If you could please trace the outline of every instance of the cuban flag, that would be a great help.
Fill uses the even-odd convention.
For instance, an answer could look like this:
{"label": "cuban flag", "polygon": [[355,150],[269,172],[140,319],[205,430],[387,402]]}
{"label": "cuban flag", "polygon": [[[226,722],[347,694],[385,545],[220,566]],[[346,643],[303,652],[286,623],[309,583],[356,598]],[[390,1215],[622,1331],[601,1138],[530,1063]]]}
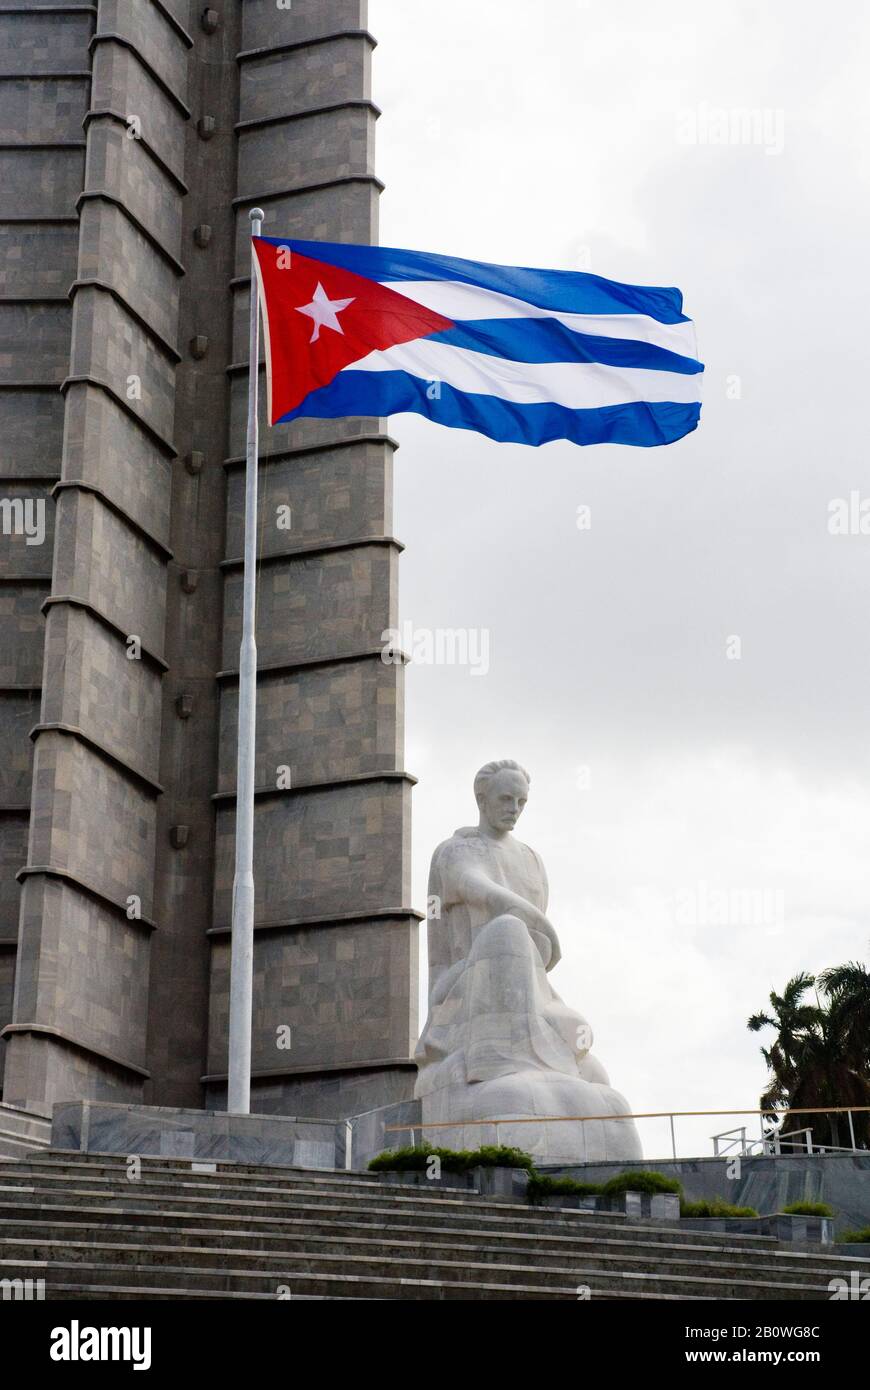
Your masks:
{"label": "cuban flag", "polygon": [[582,272],[515,268],[387,247],[255,237],[253,243],[264,327],[270,420],[273,425],[302,417],[386,416],[413,411],[441,424],[476,431],[496,441],[540,445],[560,438],[582,445],[613,443],[647,447],[674,442],[697,427],[703,364],[698,360],[694,324],[682,312],[682,294],[676,289],[627,285]]}

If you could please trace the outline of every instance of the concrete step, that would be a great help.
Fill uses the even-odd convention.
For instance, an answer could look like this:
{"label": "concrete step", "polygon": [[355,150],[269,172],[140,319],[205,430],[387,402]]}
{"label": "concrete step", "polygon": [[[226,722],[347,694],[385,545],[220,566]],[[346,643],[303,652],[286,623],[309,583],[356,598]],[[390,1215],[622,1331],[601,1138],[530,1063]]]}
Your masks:
{"label": "concrete step", "polygon": [[0,1162],[17,1161],[27,1156],[33,1151],[47,1149],[50,1143],[51,1123],[46,1117],[0,1102]]}
{"label": "concrete step", "polygon": [[[381,1186],[381,1175],[365,1171],[280,1165],[242,1164],[222,1160],[194,1159],[171,1156],[161,1157],[147,1154],[141,1161],[154,1171],[173,1174],[190,1170],[192,1165],[213,1163],[219,1175],[230,1176],[241,1182],[252,1180],[259,1184],[281,1183],[294,1177],[325,1184],[350,1184],[357,1187]],[[110,1171],[126,1165],[128,1154],[86,1152],[53,1148],[38,1158],[41,1164],[60,1168],[71,1167]],[[454,1175],[444,1174],[444,1183],[460,1192],[469,1192],[468,1186],[460,1179],[451,1180]]]}
{"label": "concrete step", "polygon": [[197,1288],[220,1292],[263,1293],[278,1298],[282,1289],[305,1294],[338,1292],[375,1297],[425,1299],[490,1297],[577,1300],[587,1288],[593,1297],[613,1292],[699,1294],[726,1300],[822,1300],[831,1297],[826,1282],[791,1283],[771,1280],[721,1279],[716,1273],[693,1276],[682,1273],[635,1272],[589,1267],[578,1270],[541,1270],[535,1267],[475,1264],[451,1267],[441,1264],[407,1266],[394,1262],[344,1256],[336,1265],[313,1257],[289,1256],[284,1264],[270,1269],[245,1269],[235,1262],[211,1269],[194,1261],[176,1265],[57,1259],[47,1261],[0,1259],[0,1278],[44,1278],[56,1295],[66,1283],[125,1284],[132,1287]]}
{"label": "concrete step", "polygon": [[[517,1210],[517,1204],[483,1198],[468,1189],[425,1185],[421,1188],[381,1181],[373,1174],[291,1168],[265,1168],[254,1165],[219,1165],[215,1173],[194,1172],[189,1161],[172,1158],[157,1159],[150,1157],[142,1160],[142,1176],[135,1184],[152,1193],[179,1189],[211,1197],[217,1189],[223,1197],[239,1196],[244,1200],[263,1200],[273,1195],[284,1201],[301,1194],[306,1199],[334,1198],[339,1194],[401,1200],[417,1209],[421,1200],[467,1204],[477,1208],[483,1203]],[[5,1174],[19,1181],[23,1172],[32,1174],[35,1181],[42,1173],[59,1186],[61,1177],[75,1181],[75,1191],[105,1191],[103,1180],[116,1181],[120,1177],[127,1191],[132,1185],[127,1178],[127,1160],[117,1155],[83,1154],[71,1151],[51,1151],[7,1172],[0,1162],[0,1184]],[[626,1225],[625,1214],[579,1212],[574,1208],[519,1207],[543,1222],[556,1219],[591,1220],[599,1230],[602,1223]],[[759,1235],[731,1235],[705,1231],[711,1241],[753,1243],[760,1247],[776,1242],[774,1237]],[[692,1240],[695,1233],[680,1227],[680,1239]]]}
{"label": "concrete step", "polygon": [[479,1198],[474,1202],[453,1203],[452,1199],[376,1192],[369,1199],[343,1193],[329,1201],[327,1194],[297,1190],[250,1198],[226,1197],[220,1183],[207,1188],[191,1183],[169,1188],[143,1180],[122,1185],[102,1180],[81,1188],[24,1179],[13,1182],[7,1177],[0,1184],[0,1218],[13,1218],[25,1202],[74,1212],[81,1207],[118,1212],[135,1209],[174,1221],[185,1215],[220,1218],[230,1222],[243,1220],[246,1226],[256,1218],[326,1220],[351,1218],[369,1224],[382,1225],[402,1217],[419,1220],[425,1216],[432,1225],[449,1228],[468,1220],[471,1214],[476,1227],[545,1235],[550,1232],[585,1233],[594,1236],[620,1231],[631,1241],[641,1236],[648,1240],[693,1245],[702,1237],[707,1246],[773,1249],[777,1243],[774,1238],[682,1232],[679,1227],[649,1226],[627,1221],[621,1216],[548,1210],[544,1212],[518,1204],[494,1202]]}
{"label": "concrete step", "polygon": [[28,1123],[33,1126],[33,1131],[44,1137],[50,1137],[51,1127],[51,1121],[50,1117],[35,1111],[12,1105],[7,1102],[0,1101],[0,1124],[5,1117],[11,1119],[17,1125],[22,1125]]}
{"label": "concrete step", "polygon": [[[189,1193],[209,1196],[219,1191],[225,1198],[237,1197],[244,1202],[295,1199],[336,1201],[348,1198],[370,1201],[397,1200],[417,1209],[422,1201],[477,1207],[481,1201],[517,1209],[517,1204],[484,1197],[471,1189],[437,1185],[419,1188],[408,1184],[361,1180],[359,1175],[338,1174],[326,1176],[320,1171],[293,1169],[273,1171],[261,1176],[256,1171],[240,1174],[223,1168],[214,1173],[195,1170],[187,1163],[155,1167],[151,1159],[142,1161],[140,1178],[130,1180],[126,1160],[118,1159],[98,1165],[73,1161],[58,1162],[52,1155],[42,1154],[11,1166],[0,1161],[0,1183],[30,1181],[47,1191],[72,1186],[78,1191],[105,1191],[109,1186],[140,1187],[154,1193]],[[528,1207],[542,1221],[550,1221],[555,1214],[549,1208]],[[622,1213],[603,1213],[595,1219],[621,1224],[626,1220]]]}
{"label": "concrete step", "polygon": [[[242,1292],[229,1290],[215,1291],[193,1287],[173,1288],[105,1283],[95,1284],[69,1282],[57,1287],[46,1287],[46,1301],[104,1301],[108,1300],[149,1301],[223,1301],[242,1300],[275,1301],[275,1293]],[[337,1292],[335,1284],[326,1284],[317,1292],[303,1292],[294,1284],[292,1301],[399,1301],[408,1297],[402,1285],[394,1286],[391,1292],[373,1296],[362,1292],[353,1295]],[[654,1301],[719,1301],[711,1297],[690,1292],[684,1294],[657,1291],[650,1293],[630,1288],[626,1290],[613,1290],[605,1295],[607,1300]],[[515,1290],[501,1292],[478,1286],[471,1297],[483,1299],[512,1299],[517,1294]],[[424,1295],[434,1301],[448,1297],[469,1301],[468,1285],[453,1294],[435,1290]],[[518,1295],[524,1300],[537,1297],[536,1293]]]}
{"label": "concrete step", "polygon": [[281,1248],[268,1250],[243,1245],[243,1232],[235,1243],[223,1238],[204,1244],[194,1238],[184,1241],[142,1241],[141,1232],[131,1238],[118,1231],[73,1240],[65,1230],[52,1235],[30,1233],[16,1238],[0,1232],[4,1257],[28,1265],[63,1260],[135,1265],[138,1269],[195,1265],[200,1269],[221,1270],[225,1268],[274,1270],[277,1280],[288,1263],[313,1272],[352,1268],[372,1274],[400,1272],[409,1277],[463,1280],[491,1269],[500,1282],[538,1281],[544,1284],[588,1281],[590,1271],[636,1277],[684,1277],[730,1285],[744,1283],[828,1288],[832,1270],[793,1263],[731,1260],[711,1261],[705,1252],[583,1249],[553,1252],[479,1243],[474,1245],[382,1238],[296,1237]]}
{"label": "concrete step", "polygon": [[[171,1165],[148,1158],[142,1160],[142,1180],[168,1187],[198,1185],[205,1187],[219,1182],[224,1190],[235,1192],[242,1196],[273,1193],[278,1195],[302,1189],[308,1193],[354,1193],[360,1195],[385,1192],[404,1197],[440,1196],[459,1201],[480,1201],[479,1193],[467,1188],[440,1184],[420,1189],[407,1184],[383,1182],[360,1175],[342,1173],[328,1174],[320,1170],[288,1169],[238,1172],[230,1167],[218,1168],[216,1172],[198,1170],[188,1161],[172,1160]],[[128,1182],[126,1158],[115,1157],[98,1163],[87,1162],[85,1156],[60,1160],[52,1150],[30,1156],[25,1168],[9,1169],[0,1159],[0,1182],[6,1175],[18,1180],[23,1171],[52,1184],[75,1179],[78,1186],[103,1180]]]}
{"label": "concrete step", "polygon": [[[487,1261],[503,1258],[515,1263],[567,1264],[595,1258],[631,1265],[698,1265],[728,1273],[764,1271],[776,1277],[801,1282],[812,1273],[830,1277],[856,1266],[855,1258],[822,1253],[806,1255],[779,1250],[757,1251],[735,1246],[708,1246],[701,1239],[691,1244],[645,1240],[629,1233],[610,1235],[517,1233],[471,1226],[448,1229],[419,1223],[391,1222],[379,1228],[341,1220],[325,1222],[301,1218],[261,1227],[228,1227],[213,1219],[193,1226],[182,1212],[177,1223],[158,1225],[145,1213],[99,1211],[85,1220],[39,1207],[22,1209],[14,1218],[0,1219],[0,1244],[25,1241],[32,1243],[59,1241],[100,1245],[119,1243],[179,1249],[198,1248],[281,1256],[285,1251],[364,1251],[379,1255],[436,1255],[454,1259],[470,1254]],[[141,1215],[140,1221],[130,1221],[131,1215]],[[870,1273],[870,1260],[863,1262]]]}
{"label": "concrete step", "polygon": [[[160,1191],[160,1183],[209,1196],[219,1189],[223,1196],[237,1195],[244,1199],[263,1199],[273,1194],[283,1199],[301,1194],[308,1198],[332,1197],[345,1192],[354,1196],[400,1197],[407,1204],[427,1200],[459,1202],[477,1207],[483,1202],[494,1202],[468,1189],[425,1185],[420,1189],[400,1183],[381,1182],[376,1175],[284,1167],[274,1168],[221,1164],[214,1173],[196,1172],[187,1160],[150,1158],[142,1159],[142,1176],[138,1184],[153,1192]],[[117,1155],[86,1154],[54,1150],[7,1171],[0,1161],[0,1184],[6,1175],[19,1181],[23,1172],[31,1173],[35,1179],[42,1173],[50,1178],[85,1179],[75,1183],[76,1190],[104,1190],[102,1182],[94,1186],[92,1179],[122,1179],[127,1188],[127,1159]],[[599,1229],[602,1223],[627,1224],[624,1214],[579,1212],[575,1209],[530,1206],[527,1210],[542,1221],[567,1218],[593,1220]],[[760,1246],[776,1242],[773,1236],[704,1232],[710,1240],[751,1242]],[[695,1238],[689,1228],[680,1228],[682,1240]],[[517,1208],[517,1204],[494,1201],[496,1205]]]}
{"label": "concrete step", "polygon": [[143,1158],[138,1178],[130,1181],[124,1157],[49,1151],[0,1160],[0,1278],[46,1278],[46,1298],[208,1299],[293,1297],[308,1300],[356,1299],[373,1300],[578,1300],[586,1289],[604,1299],[798,1301],[829,1299],[831,1278],[870,1263],[813,1246],[795,1249],[766,1236],[738,1236],[627,1220],[623,1214],[542,1208],[484,1198],[464,1188],[417,1188],[359,1173],[220,1164],[215,1172],[196,1172],[188,1160]]}
{"label": "concrete step", "polygon": [[46,1141],[11,1130],[0,1127],[0,1157],[5,1163],[12,1162],[17,1164],[31,1155],[33,1151],[44,1147]]}
{"label": "concrete step", "polygon": [[[330,1196],[346,1192],[356,1196],[397,1197],[416,1206],[421,1200],[449,1201],[477,1207],[483,1201],[516,1208],[517,1204],[481,1197],[476,1191],[449,1185],[424,1184],[420,1187],[381,1180],[377,1174],[347,1172],[343,1170],[319,1170],[218,1164],[216,1173],[195,1171],[188,1160],[149,1157],[143,1158],[140,1183],[157,1192],[162,1181],[168,1191],[183,1186],[185,1191],[198,1190],[211,1195],[217,1184],[223,1194],[247,1198],[304,1193],[307,1197]],[[75,1182],[76,1190],[86,1190],[95,1178],[120,1179],[128,1186],[126,1158],[118,1155],[81,1154],[76,1151],[54,1151],[34,1157],[24,1169],[6,1170],[0,1161],[0,1184],[6,1174],[19,1182],[22,1172],[56,1178],[60,1175]],[[575,1209],[531,1206],[527,1209],[543,1222],[566,1216],[622,1225],[627,1221],[623,1213],[584,1213]],[[741,1237],[746,1241],[769,1242],[774,1238],[762,1235]],[[718,1233],[709,1233],[714,1240]]]}

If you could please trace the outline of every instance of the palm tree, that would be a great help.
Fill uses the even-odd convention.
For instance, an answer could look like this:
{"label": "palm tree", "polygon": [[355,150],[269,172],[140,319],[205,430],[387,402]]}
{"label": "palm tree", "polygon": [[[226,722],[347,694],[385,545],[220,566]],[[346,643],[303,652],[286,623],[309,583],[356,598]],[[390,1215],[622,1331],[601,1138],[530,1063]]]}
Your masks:
{"label": "palm tree", "polygon": [[[819,984],[828,1002],[827,1014],[831,1033],[837,1038],[844,1072],[842,1079],[844,1098],[841,1104],[870,1105],[870,971],[860,962],[850,962],[841,966],[829,968],[819,976]],[[870,1114],[852,1116],[856,1137],[862,1147],[870,1147]]]}
{"label": "palm tree", "polygon": [[[774,992],[769,996],[773,1014],[757,1013],[748,1020],[749,1031],[757,1032],[766,1027],[776,1028],[776,1036],[770,1048],[760,1049],[770,1072],[767,1086],[760,1099],[760,1108],[781,1107],[793,1110],[870,1105],[870,1036],[866,1024],[870,1013],[870,977],[863,966],[852,964],[824,972],[817,981],[828,1002],[826,1009],[818,999],[807,1003],[804,996],[816,983],[816,978],[805,971],[791,978],[781,996]],[[852,1144],[845,1116],[829,1113],[795,1117],[799,1128],[811,1128],[813,1141],[839,1147]],[[870,1147],[870,1113],[853,1116],[856,1141],[861,1147]],[[772,1129],[784,1128],[789,1117],[787,1113]]]}
{"label": "palm tree", "polygon": [[870,1075],[870,971],[860,962],[850,962],[844,965],[828,969],[819,976],[819,985],[830,1001],[829,1012],[837,1017],[838,1025],[848,1040],[854,1067],[862,1076]]}

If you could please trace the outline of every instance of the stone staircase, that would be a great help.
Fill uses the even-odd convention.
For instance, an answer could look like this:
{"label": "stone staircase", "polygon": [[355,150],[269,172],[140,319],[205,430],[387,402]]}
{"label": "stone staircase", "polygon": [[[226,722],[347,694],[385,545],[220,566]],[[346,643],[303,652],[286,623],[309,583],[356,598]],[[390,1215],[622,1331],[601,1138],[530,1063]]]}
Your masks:
{"label": "stone staircase", "polygon": [[50,1144],[51,1134],[51,1120],[44,1116],[15,1107],[0,1102],[0,1159],[16,1159],[37,1151],[47,1150]]}
{"label": "stone staircase", "polygon": [[768,1237],[716,1235],[628,1221],[622,1216],[543,1209],[486,1199],[464,1189],[423,1190],[381,1181],[371,1174],[220,1164],[217,1172],[204,1172],[179,1159],[142,1158],[139,1176],[119,1156],[53,1151],[0,1162],[0,1280],[45,1280],[46,1300],[221,1300],[228,1299],[577,1300],[587,1287],[591,1298],[642,1300],[828,1300],[830,1279],[856,1269],[870,1276],[870,1262],[817,1249],[799,1251]]}

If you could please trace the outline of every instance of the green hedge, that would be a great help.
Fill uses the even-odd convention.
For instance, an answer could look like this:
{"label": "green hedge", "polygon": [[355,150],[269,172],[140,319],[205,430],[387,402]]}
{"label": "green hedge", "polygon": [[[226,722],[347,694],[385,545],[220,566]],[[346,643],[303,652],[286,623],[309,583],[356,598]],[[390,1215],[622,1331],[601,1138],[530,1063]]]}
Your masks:
{"label": "green hedge", "polygon": [[608,1180],[601,1188],[602,1194],[608,1196],[619,1195],[627,1191],[655,1194],[668,1193],[682,1196],[682,1187],[679,1181],[654,1171],[641,1171],[624,1172]]}
{"label": "green hedge", "polygon": [[532,1171],[527,1192],[531,1202],[536,1202],[549,1195],[569,1195],[580,1196],[599,1195],[603,1189],[600,1184],[580,1182],[569,1177],[555,1178]]}
{"label": "green hedge", "polygon": [[803,1201],[796,1201],[781,1208],[781,1214],[787,1214],[822,1217],[831,1217],[835,1215],[834,1210],[828,1204]]}
{"label": "green hedge", "polygon": [[858,1230],[850,1231],[845,1231],[836,1237],[837,1243],[870,1243],[870,1226]]}
{"label": "green hedge", "polygon": [[476,1167],[500,1167],[521,1168],[534,1172],[532,1157],[521,1150],[505,1146],[485,1146],[473,1151],[460,1151],[424,1145],[415,1145],[385,1152],[378,1155],[369,1162],[368,1169],[375,1172],[392,1171],[425,1171],[432,1156],[439,1158],[442,1172],[465,1173]]}
{"label": "green hedge", "polygon": [[[368,1170],[376,1172],[405,1171],[425,1171],[432,1156],[440,1158],[442,1172],[465,1174],[478,1166],[524,1168],[529,1174],[528,1197],[530,1202],[539,1202],[549,1196],[617,1196],[628,1191],[650,1194],[669,1193],[679,1195],[681,1215],[688,1218],[758,1217],[755,1208],[734,1206],[719,1198],[689,1201],[684,1198],[681,1182],[654,1171],[639,1170],[623,1172],[603,1183],[582,1182],[569,1177],[553,1177],[536,1172],[531,1156],[520,1150],[504,1146],[485,1146],[473,1151],[457,1151],[425,1145],[415,1145],[385,1152],[369,1161]],[[819,1204],[796,1203],[784,1209],[787,1214],[832,1215],[830,1209]],[[863,1238],[859,1232],[851,1237],[857,1240]],[[870,1233],[864,1233],[864,1238],[870,1238]]]}
{"label": "green hedge", "polygon": [[682,1197],[681,1183],[656,1172],[638,1171],[620,1173],[604,1183],[582,1182],[569,1177],[553,1177],[536,1172],[531,1156],[520,1150],[504,1146],[485,1146],[473,1151],[457,1151],[425,1145],[414,1145],[381,1153],[369,1162],[368,1169],[375,1172],[426,1171],[432,1156],[440,1158],[442,1172],[463,1174],[479,1166],[523,1168],[530,1174],[528,1197],[531,1202],[538,1202],[550,1195],[575,1196],[603,1195],[616,1197],[628,1190],[651,1194],[673,1193]]}
{"label": "green hedge", "polygon": [[758,1212],[750,1207],[739,1207],[726,1202],[720,1198],[713,1198],[694,1201],[681,1200],[681,1216],[687,1218],[713,1218],[758,1217]]}

